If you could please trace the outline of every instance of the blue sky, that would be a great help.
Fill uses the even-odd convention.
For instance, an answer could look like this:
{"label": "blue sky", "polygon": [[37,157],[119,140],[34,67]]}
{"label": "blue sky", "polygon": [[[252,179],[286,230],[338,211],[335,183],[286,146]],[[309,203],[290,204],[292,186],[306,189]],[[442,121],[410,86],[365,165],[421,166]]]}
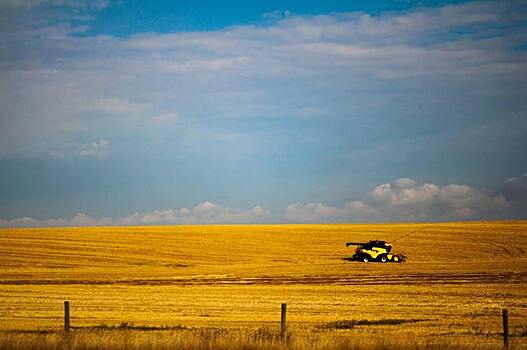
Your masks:
{"label": "blue sky", "polygon": [[431,221],[527,218],[527,3],[523,1],[442,2],[436,1],[200,1],[157,1],[1,0],[0,11],[0,226],[140,225],[147,224]]}
{"label": "blue sky", "polygon": [[374,15],[378,15],[387,11],[399,11],[411,9],[416,7],[435,6],[448,3],[461,3],[462,1],[351,1],[340,0],[314,1],[283,0],[257,1],[242,1],[238,0],[222,1],[207,0],[201,1],[127,1],[115,6],[109,6],[96,16],[94,24],[91,28],[90,33],[109,34],[123,36],[144,32],[155,32],[159,33],[193,31],[208,31],[219,30],[232,26],[259,24],[273,19],[288,12],[300,15],[316,15],[358,11]]}

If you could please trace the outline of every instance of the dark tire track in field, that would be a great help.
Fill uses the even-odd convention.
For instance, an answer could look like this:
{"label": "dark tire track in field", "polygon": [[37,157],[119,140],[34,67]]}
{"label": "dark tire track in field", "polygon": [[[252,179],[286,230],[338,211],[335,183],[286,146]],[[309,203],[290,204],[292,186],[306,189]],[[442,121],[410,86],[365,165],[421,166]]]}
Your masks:
{"label": "dark tire track in field", "polygon": [[87,281],[72,279],[68,280],[38,279],[16,279],[0,281],[0,285],[136,285],[140,286],[177,285],[185,286],[190,285],[305,285],[394,285],[459,284],[504,283],[527,283],[527,272],[502,272],[500,273],[432,273],[385,275],[354,275],[350,276],[342,275],[311,275],[240,277],[227,275],[221,276],[197,276],[149,279],[126,279],[114,280],[104,279]]}
{"label": "dark tire track in field", "polygon": [[396,238],[392,240],[391,239],[391,243],[394,243],[402,239],[410,236],[416,233],[421,232],[428,228],[428,225],[420,225],[419,228],[416,229],[410,232],[403,234]]}
{"label": "dark tire track in field", "polygon": [[[486,244],[490,245],[498,249],[500,252],[513,257],[518,256],[523,256],[525,253],[524,249],[518,245],[513,245],[505,243],[498,242],[490,239],[480,239],[479,241]],[[498,256],[502,254],[497,254]]]}

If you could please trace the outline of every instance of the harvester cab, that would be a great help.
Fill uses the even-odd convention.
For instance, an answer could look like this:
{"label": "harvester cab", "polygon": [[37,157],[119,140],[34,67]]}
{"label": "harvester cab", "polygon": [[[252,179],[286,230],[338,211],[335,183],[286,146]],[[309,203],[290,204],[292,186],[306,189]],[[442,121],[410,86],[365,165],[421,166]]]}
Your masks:
{"label": "harvester cab", "polygon": [[357,246],[354,254],[351,258],[352,260],[365,262],[376,261],[384,263],[389,262],[396,262],[400,263],[405,261],[406,257],[401,254],[391,254],[392,245],[383,241],[373,240],[365,243],[360,243],[350,242],[346,243],[346,247],[353,246]]}

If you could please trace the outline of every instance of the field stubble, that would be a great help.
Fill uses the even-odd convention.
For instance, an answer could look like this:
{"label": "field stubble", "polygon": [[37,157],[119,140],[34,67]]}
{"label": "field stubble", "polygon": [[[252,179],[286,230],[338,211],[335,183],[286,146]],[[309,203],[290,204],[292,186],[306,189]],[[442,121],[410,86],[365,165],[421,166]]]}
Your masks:
{"label": "field stubble", "polygon": [[[321,348],[430,347],[442,348],[446,346],[486,348],[498,347],[501,341],[501,309],[509,308],[513,347],[527,347],[527,222],[489,222],[483,223],[364,225],[190,226],[166,227],[30,229],[0,229],[0,347],[25,347],[29,344],[39,344],[40,348],[61,346],[64,340],[61,333],[63,300],[71,300],[72,324],[75,328],[69,340],[77,348],[145,348],[232,348],[232,344],[269,348]],[[347,241],[366,241],[371,239],[395,240],[394,250],[410,257],[405,264],[356,263],[343,260],[353,252],[343,244]],[[281,302],[288,303],[289,342],[285,344],[276,339]]]}

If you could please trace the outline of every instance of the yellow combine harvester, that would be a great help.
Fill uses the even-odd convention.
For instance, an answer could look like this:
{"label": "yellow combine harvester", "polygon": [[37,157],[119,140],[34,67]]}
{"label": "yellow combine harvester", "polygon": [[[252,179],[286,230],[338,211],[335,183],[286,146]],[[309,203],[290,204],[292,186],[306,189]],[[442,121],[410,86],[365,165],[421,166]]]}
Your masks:
{"label": "yellow combine harvester", "polygon": [[406,260],[406,256],[399,254],[391,254],[392,245],[387,243],[384,241],[373,240],[365,243],[358,243],[350,242],[346,243],[346,247],[353,246],[357,246],[354,254],[351,258],[351,260],[360,261],[365,262],[376,261],[384,263],[389,262],[396,262],[401,263]]}

